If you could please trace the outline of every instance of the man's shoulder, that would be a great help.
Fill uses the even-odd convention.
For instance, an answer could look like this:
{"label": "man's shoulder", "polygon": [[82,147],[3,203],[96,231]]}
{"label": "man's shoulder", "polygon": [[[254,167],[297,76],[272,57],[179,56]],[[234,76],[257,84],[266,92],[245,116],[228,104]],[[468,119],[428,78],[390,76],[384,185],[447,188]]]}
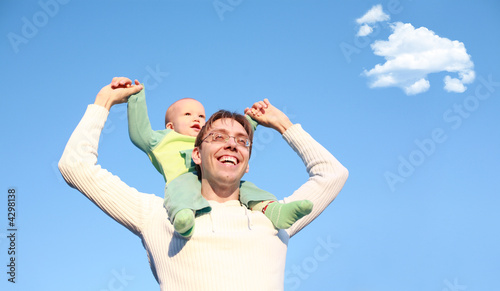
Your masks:
{"label": "man's shoulder", "polygon": [[143,205],[146,210],[145,213],[146,216],[155,217],[157,220],[159,216],[164,217],[168,222],[168,218],[166,210],[163,205],[165,199],[154,194],[144,194],[143,199]]}
{"label": "man's shoulder", "polygon": [[159,207],[163,207],[163,203],[164,199],[155,194],[151,194],[143,193],[144,201],[152,207],[154,208]]}

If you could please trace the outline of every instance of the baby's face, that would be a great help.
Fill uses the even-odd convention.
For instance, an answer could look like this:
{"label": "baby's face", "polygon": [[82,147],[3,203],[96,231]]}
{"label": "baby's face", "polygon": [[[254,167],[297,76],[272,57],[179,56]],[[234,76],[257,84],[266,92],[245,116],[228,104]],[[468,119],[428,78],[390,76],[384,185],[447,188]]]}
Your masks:
{"label": "baby's face", "polygon": [[198,133],[206,121],[205,111],[203,105],[199,102],[195,100],[191,99],[185,99],[177,102],[173,115],[170,122],[165,126],[181,134],[196,137]]}

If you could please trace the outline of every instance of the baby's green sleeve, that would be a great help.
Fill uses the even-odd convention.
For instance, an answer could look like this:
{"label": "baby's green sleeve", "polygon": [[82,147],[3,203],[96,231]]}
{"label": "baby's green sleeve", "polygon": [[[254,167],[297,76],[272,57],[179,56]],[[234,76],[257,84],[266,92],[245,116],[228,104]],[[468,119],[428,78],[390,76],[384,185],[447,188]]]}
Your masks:
{"label": "baby's green sleeve", "polygon": [[153,150],[162,140],[170,130],[165,130],[153,131],[149,120],[148,115],[145,97],[145,88],[139,92],[129,97],[127,109],[129,135],[133,144],[146,153],[156,169],[164,176],[164,173],[162,168],[153,154]]}
{"label": "baby's green sleeve", "polygon": [[164,133],[157,131],[153,131],[149,120],[148,115],[145,97],[145,88],[139,92],[129,97],[127,109],[129,135],[132,143],[147,154],[149,155],[158,142],[164,137]]}
{"label": "baby's green sleeve", "polygon": [[246,119],[249,121],[252,126],[253,131],[255,132],[256,128],[257,128],[258,122],[256,121],[248,115],[245,115]]}

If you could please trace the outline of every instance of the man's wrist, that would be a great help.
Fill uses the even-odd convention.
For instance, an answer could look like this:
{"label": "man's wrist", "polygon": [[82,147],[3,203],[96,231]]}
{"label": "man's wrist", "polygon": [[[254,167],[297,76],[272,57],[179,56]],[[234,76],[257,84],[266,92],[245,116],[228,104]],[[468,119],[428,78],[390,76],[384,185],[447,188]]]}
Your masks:
{"label": "man's wrist", "polygon": [[289,128],[294,125],[293,124],[288,118],[287,120],[281,121],[275,128],[280,134],[284,134],[288,128]]}
{"label": "man's wrist", "polygon": [[97,95],[95,100],[94,104],[105,108],[109,111],[112,105],[113,105],[111,101],[109,99],[99,95]]}

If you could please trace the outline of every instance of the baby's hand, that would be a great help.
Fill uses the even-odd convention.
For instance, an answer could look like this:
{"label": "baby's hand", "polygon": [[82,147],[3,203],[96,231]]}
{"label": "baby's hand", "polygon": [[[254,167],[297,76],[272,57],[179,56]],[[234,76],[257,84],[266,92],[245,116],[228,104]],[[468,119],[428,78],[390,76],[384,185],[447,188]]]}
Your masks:
{"label": "baby's hand", "polygon": [[132,81],[130,79],[123,77],[115,77],[110,84],[103,87],[97,95],[96,98],[95,104],[105,107],[109,110],[113,105],[127,102],[128,98],[132,95],[142,90],[143,86],[139,82],[138,80],[135,80],[135,84],[132,84]]}
{"label": "baby's hand", "polygon": [[[128,78],[124,77],[114,77],[110,85],[112,89],[125,88],[132,86],[132,80]],[[136,84],[134,85],[140,85],[139,81],[136,79],[134,83]]]}

